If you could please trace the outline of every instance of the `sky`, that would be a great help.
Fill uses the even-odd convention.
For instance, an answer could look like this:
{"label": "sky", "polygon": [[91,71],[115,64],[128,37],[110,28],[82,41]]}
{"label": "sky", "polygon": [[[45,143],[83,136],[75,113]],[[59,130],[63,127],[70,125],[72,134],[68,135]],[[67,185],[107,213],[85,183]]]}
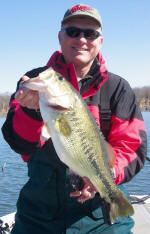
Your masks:
{"label": "sky", "polygon": [[107,66],[108,70],[126,79],[130,84],[132,88],[146,86],[150,86],[150,0],[84,0],[80,1],[72,0],[62,0],[58,1],[44,0],[28,0],[24,1],[16,0],[1,0],[0,3],[0,79],[1,83],[0,88],[0,93],[9,92],[15,92],[17,81],[28,71],[37,67],[44,66],[54,51],[61,49],[58,40],[58,32],[60,28],[61,21],[66,10],[76,4],[83,3],[97,8],[102,18],[103,26],[103,33],[104,41],[101,50]]}

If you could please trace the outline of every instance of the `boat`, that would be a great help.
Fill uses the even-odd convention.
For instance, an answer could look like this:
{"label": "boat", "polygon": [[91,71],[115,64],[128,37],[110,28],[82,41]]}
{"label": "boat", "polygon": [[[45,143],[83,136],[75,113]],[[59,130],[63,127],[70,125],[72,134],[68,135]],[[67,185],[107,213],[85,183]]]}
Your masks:
{"label": "boat", "polygon": [[134,234],[139,234],[143,233],[146,234],[150,234],[150,195],[135,195],[130,194],[131,204],[132,202],[135,212],[133,216],[132,216],[135,222],[135,225],[132,231],[133,231]]}
{"label": "boat", "polygon": [[8,214],[4,216],[0,217],[0,234],[9,234],[11,231],[15,222],[15,212]]}
{"label": "boat", "polygon": [[[146,234],[150,234],[150,195],[139,195],[131,194],[130,196],[131,202],[134,208],[135,212],[136,213],[132,216],[135,222],[135,225],[132,231],[133,231],[133,234],[139,234],[143,233]],[[10,233],[15,221],[15,212],[14,212],[1,217],[0,218],[0,234],[8,234]]]}

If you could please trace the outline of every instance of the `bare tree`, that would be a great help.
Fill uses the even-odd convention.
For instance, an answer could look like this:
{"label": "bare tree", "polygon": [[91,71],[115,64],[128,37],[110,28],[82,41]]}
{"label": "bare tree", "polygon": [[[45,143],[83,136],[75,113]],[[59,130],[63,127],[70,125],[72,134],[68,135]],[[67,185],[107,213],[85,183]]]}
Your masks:
{"label": "bare tree", "polygon": [[144,86],[146,87],[138,88],[133,88],[133,92],[134,91],[138,102],[141,109],[144,110],[150,110],[150,86]]}
{"label": "bare tree", "polygon": [[10,95],[6,94],[0,94],[0,115],[4,115],[8,112],[10,97]]}

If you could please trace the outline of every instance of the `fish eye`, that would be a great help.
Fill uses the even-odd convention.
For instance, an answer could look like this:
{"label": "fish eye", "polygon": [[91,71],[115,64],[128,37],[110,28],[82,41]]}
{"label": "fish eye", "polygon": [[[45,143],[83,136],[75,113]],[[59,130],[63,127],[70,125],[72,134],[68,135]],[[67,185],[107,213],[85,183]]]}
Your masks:
{"label": "fish eye", "polygon": [[64,77],[62,76],[60,76],[57,78],[61,81],[65,80],[64,79]]}

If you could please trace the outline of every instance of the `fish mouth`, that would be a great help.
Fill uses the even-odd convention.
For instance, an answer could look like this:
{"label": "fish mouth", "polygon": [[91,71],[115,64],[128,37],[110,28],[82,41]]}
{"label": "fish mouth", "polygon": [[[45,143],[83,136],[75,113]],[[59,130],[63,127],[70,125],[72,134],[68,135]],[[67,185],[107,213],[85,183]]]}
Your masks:
{"label": "fish mouth", "polygon": [[61,106],[62,105],[55,105],[49,104],[48,106],[53,109],[59,111],[65,111],[69,110],[69,108]]}

